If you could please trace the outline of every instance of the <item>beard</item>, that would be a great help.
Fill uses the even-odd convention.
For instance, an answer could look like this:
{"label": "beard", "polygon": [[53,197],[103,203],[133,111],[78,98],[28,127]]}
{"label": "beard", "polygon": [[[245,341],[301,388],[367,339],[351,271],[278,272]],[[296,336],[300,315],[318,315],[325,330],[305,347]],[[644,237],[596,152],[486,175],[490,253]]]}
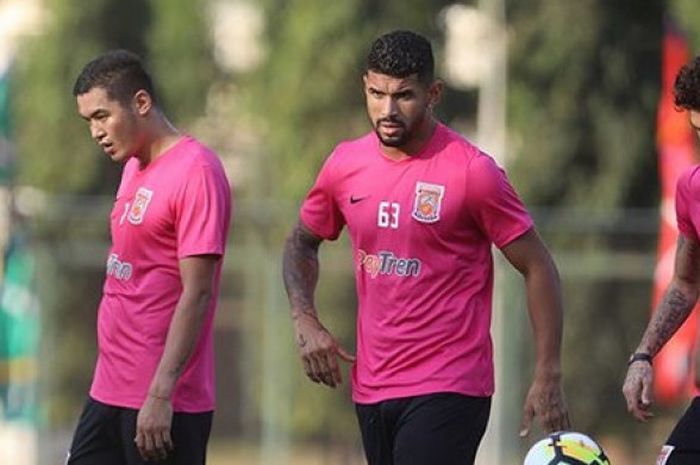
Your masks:
{"label": "beard", "polygon": [[408,133],[404,132],[397,136],[388,137],[381,134],[376,128],[375,131],[381,142],[384,146],[396,148],[397,147],[401,147],[406,144],[409,139]]}
{"label": "beard", "polygon": [[[394,118],[388,117],[390,118],[383,118],[376,121],[374,125],[374,129],[377,136],[383,145],[389,147],[400,147],[406,144],[410,140],[412,133],[412,127],[408,127],[405,123]],[[380,128],[382,123],[389,123],[399,125],[400,129],[396,135],[387,136],[382,133]]]}
{"label": "beard", "polygon": [[[409,121],[405,121],[393,116],[378,119],[374,123],[374,130],[383,145],[387,147],[398,148],[405,146],[417,135],[420,127],[426,119],[426,113],[425,111]],[[395,134],[388,136],[382,133],[381,127],[382,123],[387,123],[398,126]]]}

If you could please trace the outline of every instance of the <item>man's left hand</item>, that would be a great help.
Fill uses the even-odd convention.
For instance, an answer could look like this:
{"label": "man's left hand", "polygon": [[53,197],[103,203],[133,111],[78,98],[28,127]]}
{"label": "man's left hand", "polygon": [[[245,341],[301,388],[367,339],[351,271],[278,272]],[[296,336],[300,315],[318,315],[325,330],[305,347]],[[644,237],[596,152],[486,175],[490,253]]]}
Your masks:
{"label": "man's left hand", "polygon": [[156,461],[165,459],[169,453],[173,450],[173,444],[170,433],[173,413],[172,403],[169,399],[148,395],[144,403],[137,416],[136,433],[135,441],[139,452],[143,460],[148,461]]}
{"label": "man's left hand", "polygon": [[533,419],[535,416],[539,417],[541,426],[545,433],[550,433],[556,431],[566,430],[570,428],[570,423],[567,405],[564,396],[559,375],[536,377],[528,392],[525,402],[523,416],[522,426],[520,430],[520,436],[523,437],[529,434]]}

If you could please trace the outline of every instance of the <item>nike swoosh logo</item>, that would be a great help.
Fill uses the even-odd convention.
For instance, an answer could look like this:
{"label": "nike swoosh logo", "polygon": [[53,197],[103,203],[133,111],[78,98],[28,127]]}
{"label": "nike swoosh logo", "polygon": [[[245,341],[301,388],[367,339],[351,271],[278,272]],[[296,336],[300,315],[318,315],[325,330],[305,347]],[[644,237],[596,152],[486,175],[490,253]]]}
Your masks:
{"label": "nike swoosh logo", "polygon": [[353,204],[357,203],[365,199],[367,196],[360,197],[356,197],[351,195],[350,199],[350,203]]}

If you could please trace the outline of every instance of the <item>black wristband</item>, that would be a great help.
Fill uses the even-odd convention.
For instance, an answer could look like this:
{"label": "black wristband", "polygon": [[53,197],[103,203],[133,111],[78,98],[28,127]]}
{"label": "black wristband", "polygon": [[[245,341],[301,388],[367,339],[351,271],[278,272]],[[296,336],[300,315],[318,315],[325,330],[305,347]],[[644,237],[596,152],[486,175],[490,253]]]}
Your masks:
{"label": "black wristband", "polygon": [[641,352],[638,352],[634,353],[629,357],[627,365],[629,366],[633,363],[637,361],[644,361],[652,365],[652,357],[650,354]]}

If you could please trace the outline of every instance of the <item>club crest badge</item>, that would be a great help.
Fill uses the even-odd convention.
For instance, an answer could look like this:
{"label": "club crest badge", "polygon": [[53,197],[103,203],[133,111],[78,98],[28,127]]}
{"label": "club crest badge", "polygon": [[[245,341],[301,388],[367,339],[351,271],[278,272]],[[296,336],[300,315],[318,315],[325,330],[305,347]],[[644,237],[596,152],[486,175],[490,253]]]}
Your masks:
{"label": "club crest badge", "polygon": [[128,221],[132,224],[137,225],[142,223],[147,209],[154,192],[150,190],[140,186],[136,193],[131,207],[127,216]]}
{"label": "club crest badge", "polygon": [[425,183],[419,181],[416,185],[416,193],[414,207],[412,213],[412,217],[419,222],[428,223],[436,223],[440,218],[441,201],[444,195],[445,187],[441,185]]}

